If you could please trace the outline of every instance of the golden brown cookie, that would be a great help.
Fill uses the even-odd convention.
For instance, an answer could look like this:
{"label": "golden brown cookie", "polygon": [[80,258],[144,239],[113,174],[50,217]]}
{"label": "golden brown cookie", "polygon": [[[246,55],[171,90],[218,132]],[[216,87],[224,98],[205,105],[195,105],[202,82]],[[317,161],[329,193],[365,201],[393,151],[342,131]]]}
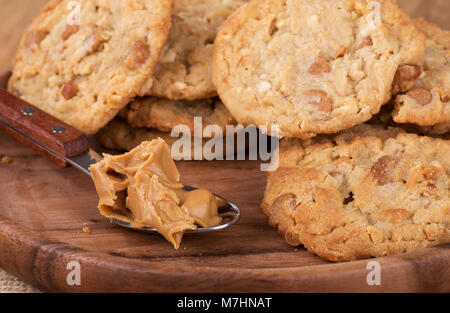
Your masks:
{"label": "golden brown cookie", "polygon": [[[171,150],[172,156],[175,160],[199,160],[208,159],[210,160],[215,157],[207,152],[207,154],[195,154],[195,139],[190,137],[189,150],[185,150],[183,146],[178,145],[175,149],[172,149],[173,145],[181,138],[177,137],[172,137],[170,132],[165,132],[153,129],[142,127],[132,127],[123,120],[119,118],[115,118],[97,133],[95,136],[98,142],[105,148],[114,150],[129,151],[133,149],[145,141],[150,141],[159,138],[163,139],[167,144]],[[239,151],[235,139],[220,138],[198,138],[202,149],[208,141],[211,144],[216,143],[223,147],[222,153],[219,157],[228,155],[232,151],[234,153]]]}
{"label": "golden brown cookie", "polygon": [[95,136],[98,142],[103,146],[108,149],[126,151],[130,151],[145,141],[151,141],[158,138],[162,139],[167,143],[170,148],[177,138],[171,137],[169,132],[164,132],[153,129],[143,128],[134,128],[127,124],[123,119],[115,118],[99,131]]}
{"label": "golden brown cookie", "polygon": [[25,33],[23,37],[15,59],[13,74],[9,82],[9,91],[87,134],[93,134],[106,124],[137,95],[144,82],[151,76],[155,65],[165,44],[171,24],[170,17],[173,7],[173,0],[108,0],[86,0],[77,2],[66,0],[52,0],[44,8]]}
{"label": "golden brown cookie", "polygon": [[394,97],[391,101],[386,104],[382,106],[381,110],[368,121],[367,124],[384,126],[385,127],[394,127],[401,128],[409,132],[436,137],[441,137],[449,132],[450,128],[450,122],[446,123],[441,123],[431,126],[421,126],[416,124],[406,123],[398,123],[394,121],[392,116],[395,108],[395,104],[394,100],[397,99]]}
{"label": "golden brown cookie", "polygon": [[[255,0],[241,7],[223,24],[216,39],[213,61],[213,79],[221,98],[234,117],[243,125],[279,125],[281,137],[309,138],[319,133],[333,133],[367,121],[389,100],[393,89],[401,89],[420,75],[420,62],[424,54],[425,37],[413,25],[410,19],[393,0],[368,1],[362,0],[300,0],[296,1],[274,0]],[[401,73],[393,84],[397,70]]]}
{"label": "golden brown cookie", "polygon": [[120,112],[120,116],[126,119],[129,124],[134,127],[139,127],[154,128],[164,132],[171,132],[174,127],[178,125],[184,125],[190,128],[191,134],[194,134],[194,118],[201,117],[203,128],[212,125],[217,125],[225,134],[227,125],[236,125],[236,122],[219,98],[215,98],[191,101],[183,100],[172,100],[154,97],[146,97],[135,100],[126,108]]}
{"label": "golden brown cookie", "polygon": [[213,43],[219,27],[228,16],[248,0],[176,0],[174,12],[172,18],[172,28],[164,51],[155,69],[153,77],[146,82],[140,92],[140,96],[149,95],[177,100],[184,99],[193,100],[218,96],[212,81],[211,74],[211,63],[213,48]]}
{"label": "golden brown cookie", "polygon": [[423,68],[424,72],[420,78],[406,93],[400,95],[395,99],[396,107],[393,113],[394,120],[399,123],[411,123],[423,126],[432,126],[432,132],[443,133],[450,131],[450,31],[440,29],[439,27],[422,19],[418,19],[413,21],[418,29],[427,35],[427,41]]}
{"label": "golden brown cookie", "polygon": [[290,245],[302,244],[310,251],[330,261],[344,261],[402,253],[450,241],[450,201],[449,197],[450,171],[450,141],[408,134],[396,129],[385,129],[365,124],[352,133],[344,132],[336,137],[305,144],[297,140],[283,140],[280,149],[280,169],[269,174],[262,209],[269,217],[271,225],[276,227]]}

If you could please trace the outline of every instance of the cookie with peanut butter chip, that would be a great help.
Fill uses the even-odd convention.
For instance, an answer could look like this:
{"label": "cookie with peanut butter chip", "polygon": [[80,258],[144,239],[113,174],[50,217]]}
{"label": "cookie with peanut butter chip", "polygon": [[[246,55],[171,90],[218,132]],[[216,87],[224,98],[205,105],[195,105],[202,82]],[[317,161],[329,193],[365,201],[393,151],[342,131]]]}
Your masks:
{"label": "cookie with peanut butter chip", "polygon": [[327,139],[317,137],[305,143],[295,139],[283,140],[280,145],[280,169],[269,174],[262,207],[272,226],[276,227],[290,245],[296,246],[302,244],[310,251],[330,261],[345,261],[403,253],[444,243],[450,242],[450,200],[449,196],[450,178],[450,141],[408,134],[398,129],[364,125]]}
{"label": "cookie with peanut butter chip", "polygon": [[243,6],[230,16],[221,28],[216,38],[213,60],[213,80],[224,103],[240,124],[279,125],[281,137],[309,138],[319,133],[333,133],[367,121],[388,101],[395,90],[402,90],[415,82],[421,71],[419,64],[424,54],[425,36],[414,27],[410,19],[393,0],[368,1],[362,0],[255,0]]}
{"label": "cookie with peanut butter chip", "polygon": [[216,154],[217,151],[211,154],[207,151],[201,151],[201,155],[195,153],[196,146],[195,145],[196,139],[193,137],[188,138],[190,142],[185,146],[176,143],[181,137],[172,137],[170,132],[165,132],[154,128],[140,127],[132,127],[124,120],[118,117],[112,120],[95,135],[96,140],[105,148],[114,150],[129,151],[133,149],[145,141],[150,141],[161,137],[167,144],[171,150],[172,157],[177,160],[211,160],[217,157],[224,157],[232,153],[239,152],[239,148],[236,144],[237,140],[234,134],[233,138],[223,137],[218,137],[210,138],[202,137],[197,139],[201,144],[201,149],[203,149],[207,143],[222,147],[222,151],[220,155]]}
{"label": "cookie with peanut butter chip", "polygon": [[393,119],[392,114],[395,108],[395,101],[396,97],[394,97],[386,104],[382,106],[381,110],[368,121],[367,124],[376,125],[387,127],[396,127],[404,129],[408,132],[415,133],[422,135],[444,137],[443,135],[449,133],[450,127],[450,122],[442,123],[437,124],[432,126],[421,126],[416,124],[408,123],[396,123]]}
{"label": "cookie with peanut butter chip", "polygon": [[219,27],[228,16],[248,0],[176,0],[174,12],[172,18],[172,26],[166,46],[156,66],[153,77],[146,82],[140,92],[140,96],[150,95],[177,100],[184,99],[193,100],[218,96],[212,81],[211,74],[211,64],[214,41]]}
{"label": "cookie with peanut butter chip", "polygon": [[151,97],[143,97],[135,100],[120,112],[120,116],[126,120],[133,127],[141,127],[152,128],[166,132],[171,132],[174,127],[178,125],[183,125],[188,127],[193,135],[194,133],[194,118],[201,118],[203,129],[209,126],[218,126],[224,134],[228,125],[236,125],[236,122],[219,98],[213,98],[193,101],[183,100],[171,100],[163,98]]}
{"label": "cookie with peanut butter chip", "polygon": [[108,149],[126,151],[130,151],[145,141],[151,141],[158,138],[162,138],[171,149],[173,143],[179,138],[171,137],[169,132],[164,132],[153,129],[132,127],[123,120],[119,118],[115,118],[99,131],[95,136],[96,140],[104,147]]}
{"label": "cookie with peanut butter chip", "polygon": [[173,9],[173,0],[86,0],[80,1],[52,0],[44,8],[25,33],[16,56],[12,75],[8,88],[14,94],[29,102],[87,134],[93,134],[106,124],[137,95],[143,84],[151,75],[167,39],[171,23],[170,17]]}
{"label": "cookie with peanut butter chip", "polygon": [[450,31],[440,29],[439,27],[422,19],[418,19],[413,21],[418,29],[424,33],[427,37],[427,41],[424,59],[423,73],[414,85],[409,87],[405,93],[397,96],[395,100],[396,107],[393,113],[394,120],[399,123],[411,123],[426,127],[431,127],[433,132],[444,133],[450,131]]}

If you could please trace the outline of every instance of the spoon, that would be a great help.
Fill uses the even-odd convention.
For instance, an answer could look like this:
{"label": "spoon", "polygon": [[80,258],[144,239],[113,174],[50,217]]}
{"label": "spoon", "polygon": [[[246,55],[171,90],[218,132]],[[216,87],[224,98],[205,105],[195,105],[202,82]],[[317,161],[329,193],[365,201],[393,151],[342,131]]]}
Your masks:
{"label": "spoon", "polygon": [[[219,206],[218,209],[219,216],[222,218],[222,222],[216,226],[204,228],[198,228],[195,230],[187,230],[184,232],[185,234],[194,233],[204,233],[222,230],[231,226],[239,220],[240,216],[240,210],[236,205],[231,202],[224,199],[219,196],[215,195],[216,199],[223,203],[223,205]],[[118,225],[129,229],[136,230],[142,232],[155,233],[159,232],[154,228],[147,227],[141,228],[136,228],[132,227],[129,223],[125,222],[119,220],[114,218],[110,218],[111,222]],[[198,188],[187,186],[183,188],[186,191],[192,191],[198,189]]]}
{"label": "spoon", "polygon": [[[51,116],[30,104],[16,97],[0,87],[0,127],[4,129],[12,136],[22,143],[31,148],[41,155],[63,168],[69,165],[73,166],[92,178],[89,167],[97,162],[100,155],[91,148],[89,144],[88,138],[79,131],[67,124]],[[240,217],[240,210],[236,205],[225,199],[216,195],[216,197],[223,205],[219,205],[219,214],[222,218],[222,223],[216,226],[186,231],[186,233],[200,233],[218,231],[229,227],[236,223]],[[158,231],[153,228],[138,228],[132,227],[129,223],[123,222],[113,218],[111,222],[122,227],[139,231],[152,233]],[[191,191],[198,188],[185,186],[184,190]]]}

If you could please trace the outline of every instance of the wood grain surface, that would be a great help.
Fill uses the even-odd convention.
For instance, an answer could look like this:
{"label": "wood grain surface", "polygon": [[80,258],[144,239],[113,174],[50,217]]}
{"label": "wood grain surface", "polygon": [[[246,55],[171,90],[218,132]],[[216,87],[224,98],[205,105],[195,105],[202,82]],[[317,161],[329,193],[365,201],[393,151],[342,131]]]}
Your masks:
{"label": "wood grain surface", "polygon": [[[302,249],[288,246],[275,230],[268,227],[266,218],[259,209],[265,185],[265,174],[259,171],[259,162],[182,162],[178,164],[185,185],[204,186],[238,204],[242,211],[242,219],[230,229],[214,233],[186,235],[179,250],[175,250],[162,236],[145,234],[124,229],[110,223],[99,215],[96,205],[98,199],[89,177],[72,168],[58,169],[53,164],[38,156],[0,131],[0,153],[12,156],[13,164],[0,164],[0,266],[37,287],[56,292],[284,292],[334,292],[338,291],[357,292],[409,292],[450,292],[450,245],[427,249],[404,255],[377,259],[382,269],[381,286],[369,286],[366,282],[368,260],[337,264],[328,263]],[[66,284],[67,266],[72,260],[81,264],[81,286],[72,287]],[[81,231],[86,224],[90,228],[90,235]]]}
{"label": "wood grain surface", "polygon": [[[111,224],[100,216],[96,208],[97,200],[93,184],[88,177],[72,168],[59,169],[0,131],[0,156],[7,155],[13,158],[12,164],[0,164],[0,267],[43,290],[71,292],[128,291],[175,292],[179,291],[198,292],[237,292],[241,291],[268,292],[313,292],[317,291],[400,292],[450,292],[450,245],[427,249],[404,255],[376,259],[382,267],[381,286],[369,286],[366,281],[368,260],[337,264],[328,263],[302,249],[295,249],[287,245],[274,229],[268,227],[267,219],[258,208],[264,192],[265,176],[259,171],[257,162],[179,162],[184,183],[207,188],[240,205],[243,215],[241,222],[229,229],[212,234],[198,234],[185,236],[180,250],[174,250],[161,236],[138,233],[123,229]],[[0,0],[2,26],[0,30],[0,67],[10,65],[21,34],[45,0]],[[443,27],[450,28],[449,10],[450,0],[399,0],[401,6],[413,16],[422,16]],[[76,261],[81,264],[81,286],[68,286],[66,280],[68,262]],[[81,231],[86,224],[91,230],[90,235]]]}

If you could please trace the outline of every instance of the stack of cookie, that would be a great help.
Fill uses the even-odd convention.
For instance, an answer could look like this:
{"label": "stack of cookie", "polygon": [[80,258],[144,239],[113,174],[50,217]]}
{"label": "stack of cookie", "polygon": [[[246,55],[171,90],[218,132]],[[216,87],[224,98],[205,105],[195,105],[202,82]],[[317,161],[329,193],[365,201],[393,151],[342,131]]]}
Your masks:
{"label": "stack of cookie", "polygon": [[302,244],[310,251],[328,260],[343,261],[401,253],[450,241],[450,142],[442,137],[448,136],[450,121],[450,51],[450,33],[422,20],[413,21],[398,6],[394,0],[369,1],[365,0],[255,0],[237,10],[223,25],[216,39],[213,61],[213,79],[222,100],[239,123],[279,127],[281,136],[279,169],[269,174],[262,209],[289,244],[296,246]]}
{"label": "stack of cookie", "polygon": [[[172,25],[168,39],[163,52],[159,59],[152,76],[142,86],[138,98],[121,111],[117,117],[98,133],[96,137],[101,144],[110,149],[130,150],[145,140],[151,140],[161,136],[171,147],[180,137],[171,137],[171,131],[178,125],[187,126],[192,136],[200,137],[203,144],[212,137],[224,142],[224,154],[227,150],[225,141],[216,133],[207,134],[202,131],[207,127],[211,126],[218,127],[224,135],[227,125],[236,125],[235,120],[218,97],[211,76],[211,66],[213,50],[213,44],[218,30],[223,21],[235,10],[247,1],[241,0],[220,1],[214,0],[176,0],[172,18]],[[194,159],[194,137],[190,142],[190,152],[184,151],[182,146],[172,150],[174,159]],[[195,129],[194,118],[201,118],[202,125],[199,129]],[[203,157],[202,153],[196,155]]]}

